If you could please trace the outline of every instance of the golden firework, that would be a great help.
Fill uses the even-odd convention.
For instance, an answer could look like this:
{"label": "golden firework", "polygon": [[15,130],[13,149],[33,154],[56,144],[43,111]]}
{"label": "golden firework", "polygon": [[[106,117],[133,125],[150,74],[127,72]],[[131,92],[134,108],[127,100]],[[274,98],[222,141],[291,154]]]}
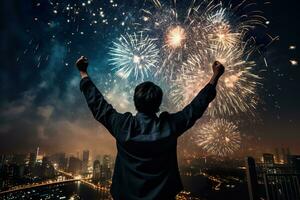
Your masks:
{"label": "golden firework", "polygon": [[186,38],[186,33],[184,29],[180,26],[175,26],[177,27],[172,27],[167,31],[166,38],[166,45],[170,48],[176,49],[177,48],[181,47],[183,45]]}

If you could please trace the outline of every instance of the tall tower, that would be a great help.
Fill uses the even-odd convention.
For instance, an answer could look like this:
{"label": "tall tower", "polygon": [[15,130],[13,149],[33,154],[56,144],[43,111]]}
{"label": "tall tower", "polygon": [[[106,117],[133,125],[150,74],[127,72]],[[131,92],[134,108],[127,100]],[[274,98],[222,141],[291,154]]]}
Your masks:
{"label": "tall tower", "polygon": [[92,178],[95,183],[99,183],[101,174],[100,168],[101,170],[101,168],[99,160],[95,160],[93,164],[93,176]]}
{"label": "tall tower", "polygon": [[276,163],[280,163],[280,158],[279,149],[277,148],[275,148],[275,161]]}
{"label": "tall tower", "polygon": [[29,160],[29,165],[31,168],[34,167],[35,163],[36,165],[37,158],[36,153],[32,153],[34,152],[30,153]]}
{"label": "tall tower", "polygon": [[256,167],[256,166],[254,158],[250,157],[246,157],[246,172],[248,185],[249,197],[250,200],[259,200],[258,190],[259,191],[257,176]]}
{"label": "tall tower", "polygon": [[106,183],[111,179],[112,175],[112,160],[111,156],[107,155],[104,155],[103,157],[103,161],[101,167],[101,175],[100,179],[102,183]]}
{"label": "tall tower", "polygon": [[89,154],[89,151],[88,150],[84,150],[83,153],[83,172],[86,173],[87,173],[88,169]]}

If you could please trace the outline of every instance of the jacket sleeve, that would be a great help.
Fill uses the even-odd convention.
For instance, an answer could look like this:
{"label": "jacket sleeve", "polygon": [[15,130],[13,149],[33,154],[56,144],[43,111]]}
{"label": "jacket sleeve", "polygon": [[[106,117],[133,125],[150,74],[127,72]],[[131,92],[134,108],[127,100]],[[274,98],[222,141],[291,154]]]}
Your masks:
{"label": "jacket sleeve", "polygon": [[172,132],[179,136],[194,125],[197,120],[201,117],[207,108],[210,102],[214,99],[216,95],[216,91],[215,86],[211,84],[207,84],[197,95],[192,101],[191,103],[187,105],[184,109],[176,113],[170,114],[169,118],[172,130]]}
{"label": "jacket sleeve", "polygon": [[80,85],[80,89],[83,93],[84,95],[89,108],[91,111],[95,119],[105,126],[112,135],[115,136],[116,132],[116,128],[118,123],[121,119],[123,114],[119,113],[106,101],[101,93],[96,87],[89,77],[86,77],[81,80]]}

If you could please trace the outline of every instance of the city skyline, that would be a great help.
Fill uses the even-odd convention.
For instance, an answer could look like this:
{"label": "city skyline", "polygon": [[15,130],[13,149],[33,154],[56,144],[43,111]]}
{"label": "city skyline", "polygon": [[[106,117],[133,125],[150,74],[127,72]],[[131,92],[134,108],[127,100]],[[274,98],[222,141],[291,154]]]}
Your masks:
{"label": "city skyline", "polygon": [[[249,195],[249,199],[253,200],[257,197],[275,198],[275,196],[285,198],[289,196],[297,199],[300,195],[297,189],[300,169],[300,155],[290,155],[289,149],[277,149],[275,154],[260,152],[260,158],[255,159],[250,156],[243,158],[222,159],[214,157],[199,157],[187,158],[179,165],[182,179],[186,189],[178,194],[176,199],[181,200],[203,198],[213,199],[226,198],[236,199],[245,198]],[[99,155],[93,158],[89,157],[89,150],[84,150],[75,156],[70,155],[68,156],[64,153],[49,155],[39,155],[40,149],[38,148],[34,151],[26,156],[16,154],[12,155],[0,155],[0,196],[6,199],[18,199],[18,197],[43,197],[47,196],[52,198],[65,197],[81,199],[111,199],[109,192],[114,166],[114,158],[110,155]],[[87,166],[88,170],[86,172],[84,165],[85,160],[89,160]],[[274,179],[278,182],[278,189],[274,188]],[[284,184],[294,184],[289,189],[284,186]],[[260,192],[266,189],[266,193]],[[78,187],[82,188],[77,191]]]}

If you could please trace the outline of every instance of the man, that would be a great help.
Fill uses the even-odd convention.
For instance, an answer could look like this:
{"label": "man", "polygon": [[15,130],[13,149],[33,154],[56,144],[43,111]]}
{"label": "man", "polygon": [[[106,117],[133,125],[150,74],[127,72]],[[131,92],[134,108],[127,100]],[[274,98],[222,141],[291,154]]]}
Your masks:
{"label": "man", "polygon": [[95,119],[105,126],[115,139],[118,151],[116,159],[114,172],[111,189],[111,194],[115,200],[166,200],[175,199],[175,196],[183,189],[178,168],[176,151],[177,143],[177,138],[187,130],[193,126],[196,121],[200,118],[210,103],[216,96],[216,86],[219,79],[224,72],[224,66],[220,63],[216,61],[212,66],[213,74],[209,82],[197,95],[190,104],[186,106],[183,110],[175,113],[162,112],[158,117],[156,114],[159,110],[162,99],[163,93],[160,87],[151,82],[146,82],[142,83],[135,88],[134,97],[134,102],[137,112],[135,116],[128,112],[123,114],[116,111],[111,105],[107,103],[103,96],[90,79],[87,73],[88,62],[87,58],[82,56],[77,60],[76,64],[82,78],[80,84],[80,88]]}

